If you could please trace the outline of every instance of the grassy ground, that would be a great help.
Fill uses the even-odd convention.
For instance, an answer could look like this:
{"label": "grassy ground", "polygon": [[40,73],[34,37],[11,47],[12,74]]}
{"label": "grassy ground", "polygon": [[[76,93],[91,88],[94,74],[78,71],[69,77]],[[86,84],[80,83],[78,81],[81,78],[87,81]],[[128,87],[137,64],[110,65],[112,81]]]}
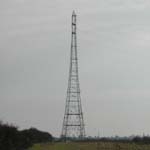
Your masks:
{"label": "grassy ground", "polygon": [[87,143],[89,142],[81,143],[73,143],[70,142],[66,143],[54,143],[40,144],[36,144],[31,148],[29,149],[32,150],[150,150],[150,145],[141,145],[129,143],[115,143],[109,142],[111,143],[107,142],[108,143],[102,142],[97,143],[95,142],[91,142]]}

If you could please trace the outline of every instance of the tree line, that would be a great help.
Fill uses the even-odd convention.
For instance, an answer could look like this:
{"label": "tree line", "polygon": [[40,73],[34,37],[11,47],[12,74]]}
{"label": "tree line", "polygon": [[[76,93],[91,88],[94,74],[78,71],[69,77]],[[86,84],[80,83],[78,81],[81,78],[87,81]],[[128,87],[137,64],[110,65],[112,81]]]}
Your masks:
{"label": "tree line", "polygon": [[24,150],[36,143],[47,142],[52,142],[53,138],[51,134],[47,132],[39,131],[38,129],[34,128],[27,129],[19,131],[17,127],[13,125],[8,124],[0,122],[0,150]]}
{"label": "tree line", "polygon": [[150,144],[150,136],[138,136],[126,137],[122,137],[116,136],[118,137],[99,137],[101,138],[97,137],[87,137],[82,140],[79,141],[88,142],[116,142],[129,143],[144,144]]}

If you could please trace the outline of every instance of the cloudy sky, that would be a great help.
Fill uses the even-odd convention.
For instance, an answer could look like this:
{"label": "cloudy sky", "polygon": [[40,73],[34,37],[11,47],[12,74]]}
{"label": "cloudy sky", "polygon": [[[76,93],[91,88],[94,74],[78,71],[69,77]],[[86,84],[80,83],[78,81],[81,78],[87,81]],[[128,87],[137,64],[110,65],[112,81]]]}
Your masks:
{"label": "cloudy sky", "polygon": [[150,36],[150,21],[149,17],[150,11],[150,1],[146,0],[91,0],[31,0],[0,0],[0,120],[6,122],[13,123],[22,129],[31,127],[31,126],[51,133],[55,136],[59,136],[61,132],[64,111],[68,77],[71,34],[71,14],[74,9],[77,14],[79,71],[83,110],[86,127],[86,135],[97,135],[99,131],[101,136],[127,135],[138,134],[150,134]]}

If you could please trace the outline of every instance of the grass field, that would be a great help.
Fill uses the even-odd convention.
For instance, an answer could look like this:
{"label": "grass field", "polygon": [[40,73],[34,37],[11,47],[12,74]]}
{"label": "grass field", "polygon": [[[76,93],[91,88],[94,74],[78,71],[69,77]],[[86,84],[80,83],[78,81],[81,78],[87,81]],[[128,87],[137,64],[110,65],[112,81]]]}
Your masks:
{"label": "grass field", "polygon": [[148,145],[144,145],[129,143],[118,143],[106,142],[108,143],[104,142],[97,142],[99,143],[93,142],[89,142],[77,143],[70,142],[66,143],[54,143],[40,144],[36,144],[31,148],[28,150],[150,150],[150,144]]}

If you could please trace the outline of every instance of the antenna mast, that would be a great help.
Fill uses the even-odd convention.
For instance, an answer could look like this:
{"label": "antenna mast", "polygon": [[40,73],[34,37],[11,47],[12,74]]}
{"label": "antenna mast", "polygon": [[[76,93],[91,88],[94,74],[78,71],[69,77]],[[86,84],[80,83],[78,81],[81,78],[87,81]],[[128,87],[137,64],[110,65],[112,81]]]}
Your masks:
{"label": "antenna mast", "polygon": [[81,101],[80,92],[79,80],[78,71],[78,65],[77,50],[77,46],[76,21],[76,15],[74,11],[73,10],[72,17],[72,32],[71,45],[70,64],[69,74],[68,85],[66,101],[65,112],[63,123],[62,132],[61,136],[64,140],[76,138],[77,139],[83,139],[85,136],[85,132],[83,116]]}

